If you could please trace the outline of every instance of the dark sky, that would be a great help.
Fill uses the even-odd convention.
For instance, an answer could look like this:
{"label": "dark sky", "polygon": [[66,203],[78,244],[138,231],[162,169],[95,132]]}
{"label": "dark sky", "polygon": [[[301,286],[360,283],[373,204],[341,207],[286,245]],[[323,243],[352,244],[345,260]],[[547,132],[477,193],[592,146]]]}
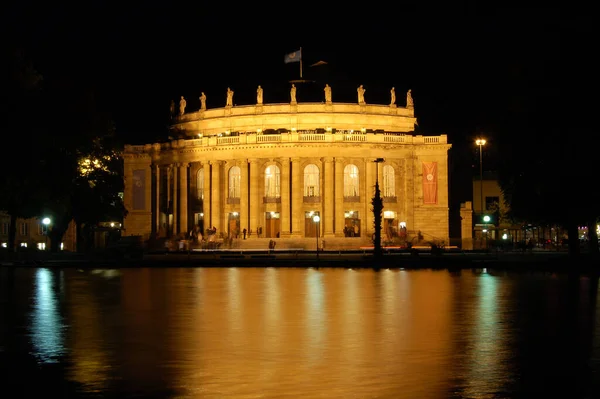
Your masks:
{"label": "dark sky", "polygon": [[[289,80],[299,78],[299,64],[284,64],[283,55],[303,47],[304,77],[317,82],[298,89],[298,101],[321,101],[324,83],[333,87],[333,101],[355,102],[357,85],[364,84],[367,103],[388,104],[390,87],[395,86],[399,105],[403,105],[406,90],[412,89],[420,134],[448,134],[451,144],[451,177],[461,189],[452,195],[453,207],[470,197],[468,187],[478,161],[473,140],[479,133],[489,137],[485,165],[491,168],[499,157],[493,145],[497,125],[515,102],[515,93],[547,93],[549,97],[560,98],[561,85],[554,83],[564,77],[565,49],[576,47],[577,32],[589,30],[592,23],[591,14],[567,15],[559,7],[500,9],[479,9],[466,2],[454,2],[449,9],[442,9],[434,3],[420,9],[401,3],[347,3],[337,8],[300,2],[262,5],[256,2],[222,2],[218,5],[204,2],[121,2],[87,1],[76,7],[49,2],[14,5],[4,13],[3,36],[19,42],[33,59],[40,73],[73,76],[96,88],[105,107],[113,114],[121,140],[134,144],[151,142],[164,137],[164,125],[170,101],[185,95],[189,112],[198,109],[200,92],[206,92],[208,108],[224,106],[226,87],[235,90],[234,103],[241,105],[254,103],[257,84],[263,86],[265,103],[289,101]],[[310,64],[320,60],[328,62],[326,66],[310,68]],[[564,32],[572,32],[568,40]]]}

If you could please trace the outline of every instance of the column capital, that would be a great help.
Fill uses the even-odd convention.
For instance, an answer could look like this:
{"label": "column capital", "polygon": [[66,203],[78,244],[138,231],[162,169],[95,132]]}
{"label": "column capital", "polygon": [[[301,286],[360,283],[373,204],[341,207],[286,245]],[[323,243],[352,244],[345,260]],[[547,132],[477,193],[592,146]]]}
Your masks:
{"label": "column capital", "polygon": [[248,163],[252,164],[256,164],[258,163],[258,159],[256,158],[249,158],[248,161]]}
{"label": "column capital", "polygon": [[293,157],[289,159],[291,159],[291,162],[295,163],[299,163],[301,159],[302,158],[297,157]]}
{"label": "column capital", "polygon": [[280,156],[279,161],[283,163],[285,162],[289,162],[290,160],[290,158],[288,157],[281,157]]}
{"label": "column capital", "polygon": [[326,163],[330,163],[333,162],[334,158],[330,156],[327,156],[322,158],[322,162]]}
{"label": "column capital", "polygon": [[180,167],[181,168],[185,168],[189,167],[190,164],[187,162],[181,162],[176,165]]}

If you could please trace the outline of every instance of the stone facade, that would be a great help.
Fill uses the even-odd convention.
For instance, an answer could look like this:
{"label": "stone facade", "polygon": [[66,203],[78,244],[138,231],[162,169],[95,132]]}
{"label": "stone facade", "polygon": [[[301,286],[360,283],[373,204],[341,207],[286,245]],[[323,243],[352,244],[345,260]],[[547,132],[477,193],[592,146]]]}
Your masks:
{"label": "stone facade", "polygon": [[[211,109],[175,116],[171,127],[172,137],[181,137],[168,142],[125,147],[125,205],[129,212],[124,222],[124,235],[139,235],[146,239],[153,237],[169,237],[188,232],[198,224],[203,232],[212,226],[225,235],[231,234],[241,239],[245,228],[248,234],[247,239],[277,238],[277,248],[314,246],[316,234],[329,242],[326,248],[370,246],[374,228],[371,200],[378,180],[384,200],[384,235],[402,232],[415,237],[419,231],[426,239],[448,241],[448,144],[446,135],[430,136],[414,135],[414,109],[385,105],[333,103],[293,103],[289,104],[262,104]],[[319,223],[312,220],[313,215],[320,215]]]}

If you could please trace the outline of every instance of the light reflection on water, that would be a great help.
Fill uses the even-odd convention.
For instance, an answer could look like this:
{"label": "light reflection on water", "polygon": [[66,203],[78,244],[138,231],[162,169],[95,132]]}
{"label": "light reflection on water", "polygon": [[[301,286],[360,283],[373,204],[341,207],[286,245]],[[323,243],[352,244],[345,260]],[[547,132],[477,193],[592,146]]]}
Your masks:
{"label": "light reflection on water", "polygon": [[40,364],[57,363],[64,368],[64,381],[72,381],[78,393],[93,392],[123,397],[156,393],[161,397],[244,398],[266,397],[389,398],[499,398],[536,393],[550,397],[583,397],[598,386],[599,359],[597,300],[597,279],[536,273],[485,273],[479,270],[457,272],[435,271],[253,268],[155,269],[101,271],[21,269],[11,278],[20,285],[0,301],[1,349],[19,342],[20,319],[8,310],[10,306],[26,307],[26,337],[32,349],[23,349],[22,357],[31,352]]}

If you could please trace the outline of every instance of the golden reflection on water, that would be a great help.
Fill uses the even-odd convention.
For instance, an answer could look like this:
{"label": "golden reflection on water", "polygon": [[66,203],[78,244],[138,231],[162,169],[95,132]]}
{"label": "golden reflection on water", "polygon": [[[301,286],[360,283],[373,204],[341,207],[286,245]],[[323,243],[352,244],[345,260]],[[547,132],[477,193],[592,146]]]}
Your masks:
{"label": "golden reflection on water", "polygon": [[[210,398],[307,397],[439,398],[452,396],[449,390],[459,391],[464,397],[480,397],[483,392],[501,392],[512,376],[509,366],[511,331],[505,319],[511,285],[501,284],[496,276],[467,273],[457,276],[446,271],[358,270],[346,269],[210,268],[174,269],[125,269],[110,278],[69,269],[64,277],[67,331],[63,343],[50,345],[68,350],[72,363],[70,377],[95,392],[111,391],[168,392],[169,396]],[[46,316],[38,316],[40,324],[57,313],[53,308],[57,299],[43,289],[46,275],[40,274],[37,298],[46,298]],[[44,328],[53,328],[49,322]]]}

